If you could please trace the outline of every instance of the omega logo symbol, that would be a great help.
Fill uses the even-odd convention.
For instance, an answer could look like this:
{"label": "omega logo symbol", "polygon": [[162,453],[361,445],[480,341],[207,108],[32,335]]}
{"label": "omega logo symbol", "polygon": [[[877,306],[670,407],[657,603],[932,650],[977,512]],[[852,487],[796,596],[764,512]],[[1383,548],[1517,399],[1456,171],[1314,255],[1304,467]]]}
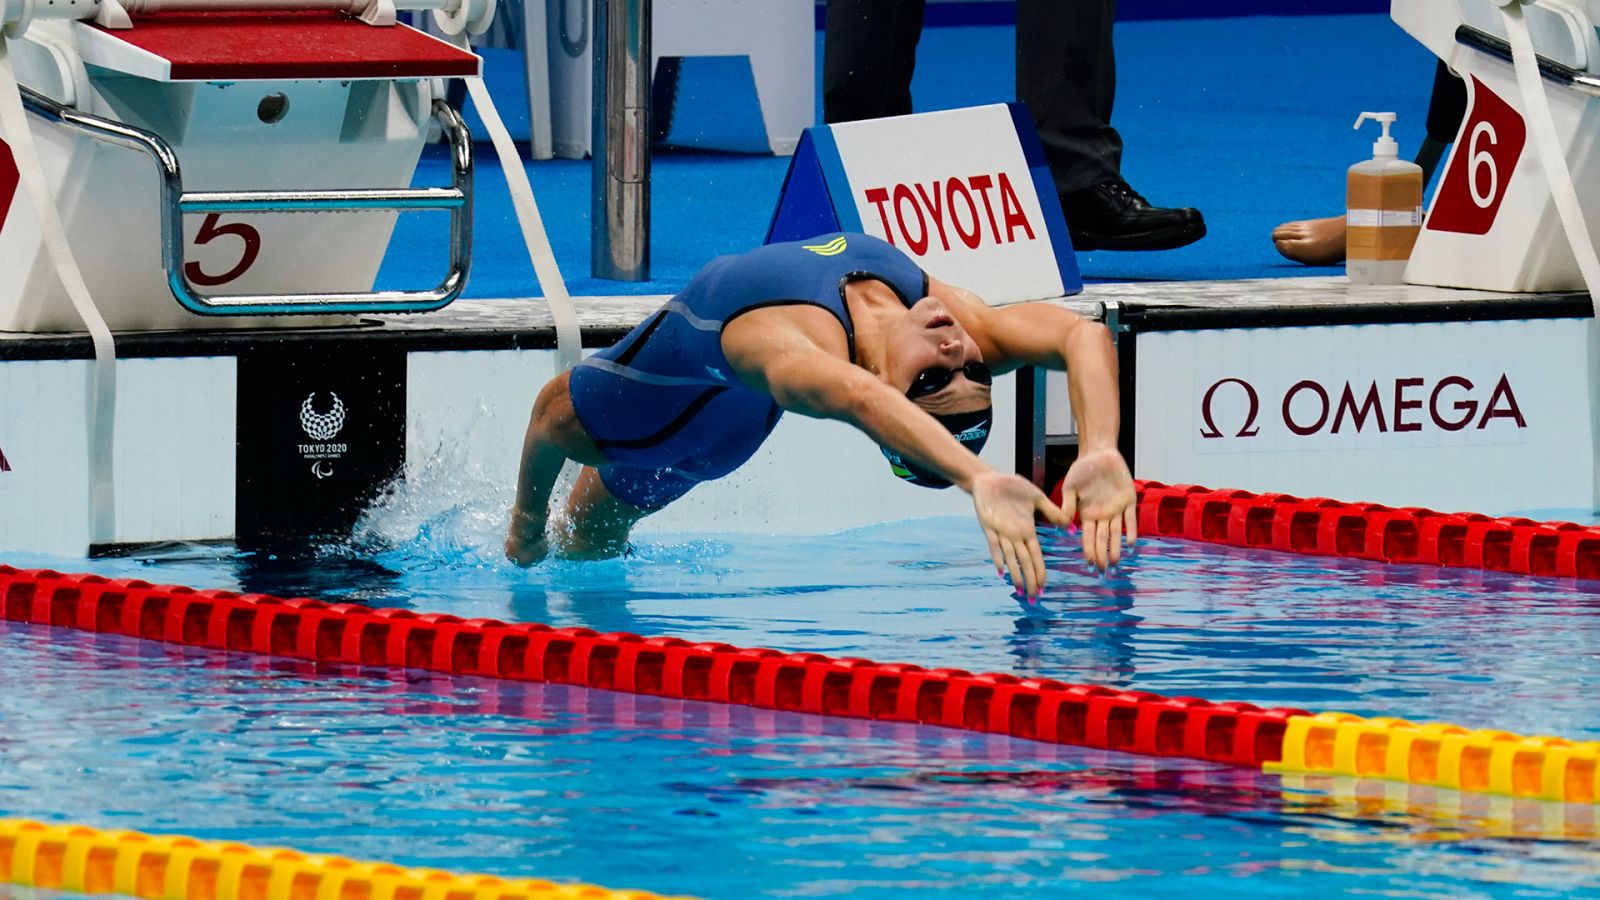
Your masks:
{"label": "omega logo symbol", "polygon": [[300,423],[307,436],[316,441],[328,441],[337,436],[345,423],[346,413],[344,405],[338,395],[331,392],[332,406],[328,412],[318,412],[314,407],[316,393],[312,392],[302,403],[299,414]]}
{"label": "omega logo symbol", "polygon": [[1260,431],[1255,425],[1260,405],[1259,396],[1255,388],[1247,382],[1239,378],[1229,377],[1212,384],[1203,397],[1201,411],[1206,428],[1201,431],[1202,438],[1219,438],[1224,435],[1217,427],[1213,418],[1212,404],[1215,396],[1221,387],[1228,384],[1237,384],[1245,391],[1248,401],[1248,411],[1244,421],[1235,436],[1241,438],[1255,437]]}

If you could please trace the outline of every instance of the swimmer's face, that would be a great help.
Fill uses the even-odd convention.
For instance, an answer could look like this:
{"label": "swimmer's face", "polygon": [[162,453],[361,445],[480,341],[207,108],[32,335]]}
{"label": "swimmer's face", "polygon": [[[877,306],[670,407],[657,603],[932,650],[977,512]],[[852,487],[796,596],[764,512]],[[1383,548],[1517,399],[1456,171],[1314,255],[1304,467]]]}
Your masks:
{"label": "swimmer's face", "polygon": [[991,386],[970,379],[961,369],[968,363],[982,361],[982,356],[975,342],[944,304],[936,298],[926,297],[914,304],[891,330],[888,341],[884,379],[897,390],[905,394],[925,369],[938,368],[956,371],[948,384],[935,392],[915,398],[915,402],[930,413],[943,414],[977,411],[991,405]]}

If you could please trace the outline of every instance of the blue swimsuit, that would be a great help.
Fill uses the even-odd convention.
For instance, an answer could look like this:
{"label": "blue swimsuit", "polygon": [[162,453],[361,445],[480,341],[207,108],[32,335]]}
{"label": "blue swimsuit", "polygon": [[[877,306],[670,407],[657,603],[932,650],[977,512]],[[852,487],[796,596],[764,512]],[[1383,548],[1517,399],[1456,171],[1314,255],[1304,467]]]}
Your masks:
{"label": "blue swimsuit", "polygon": [[741,255],[718,257],[699,271],[683,291],[613,346],[591,356],[572,370],[570,392],[580,422],[609,462],[600,469],[602,480],[614,497],[645,510],[660,509],[700,482],[722,478],[751,457],[775,426],[782,412],[770,395],[744,386],[730,366],[721,346],[721,332],[728,322],[751,310],[778,305],[815,305],[832,312],[844,330],[854,362],[853,325],[844,300],[844,287],[854,280],[873,279],[886,283],[908,307],[927,294],[927,275],[903,253],[885,241],[862,234],[827,234],[801,242],[767,245]]}

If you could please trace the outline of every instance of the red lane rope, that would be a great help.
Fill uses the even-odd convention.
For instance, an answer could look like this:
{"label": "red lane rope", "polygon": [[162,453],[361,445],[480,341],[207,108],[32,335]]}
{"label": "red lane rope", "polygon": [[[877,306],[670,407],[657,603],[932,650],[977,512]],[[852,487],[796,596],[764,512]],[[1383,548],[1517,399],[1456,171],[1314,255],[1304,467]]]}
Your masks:
{"label": "red lane rope", "polygon": [[245,594],[0,566],[0,616],[8,620],[212,648],[339,664],[400,667],[490,678],[551,683],[794,712],[924,724],[1153,756],[1178,756],[1251,767],[1282,759],[1287,720],[1306,711],[1070,684],[1052,680],[895,664],[676,639],[475,619]]}
{"label": "red lane rope", "polygon": [[[1311,715],[1296,708],[1267,708],[993,673],[988,674],[691,641],[451,616],[171,586],[0,566],[0,618],[207,648],[349,665],[398,667],[508,680],[550,683],[821,715],[925,724],[1153,756],[1180,756],[1255,768],[1283,760],[1288,719]],[[1585,578],[1600,577],[1600,528],[1336,501],[1144,481],[1138,484],[1141,533],[1292,552]]]}
{"label": "red lane rope", "polygon": [[[1138,481],[1139,534],[1301,554],[1357,558],[1392,563],[1433,565],[1584,579],[1600,578],[1600,527],[1564,522],[1541,522],[1519,517],[1493,517],[1472,513],[1443,513],[1419,507],[1393,508],[1381,505],[1237,490],[1217,490],[1191,485],[1168,485],[1153,481]],[[1059,502],[1060,484],[1051,494]]]}

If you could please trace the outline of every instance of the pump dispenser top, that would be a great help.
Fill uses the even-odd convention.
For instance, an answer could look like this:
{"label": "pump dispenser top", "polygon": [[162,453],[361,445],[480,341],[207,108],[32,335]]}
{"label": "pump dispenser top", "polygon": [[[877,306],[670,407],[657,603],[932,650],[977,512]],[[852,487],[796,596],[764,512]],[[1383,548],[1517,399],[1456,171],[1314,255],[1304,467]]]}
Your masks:
{"label": "pump dispenser top", "polygon": [[1382,129],[1382,134],[1373,146],[1373,153],[1374,159],[1393,159],[1398,157],[1398,143],[1390,134],[1390,126],[1395,122],[1397,115],[1393,112],[1361,112],[1353,127],[1358,130],[1366,121],[1371,120],[1379,122]]}

